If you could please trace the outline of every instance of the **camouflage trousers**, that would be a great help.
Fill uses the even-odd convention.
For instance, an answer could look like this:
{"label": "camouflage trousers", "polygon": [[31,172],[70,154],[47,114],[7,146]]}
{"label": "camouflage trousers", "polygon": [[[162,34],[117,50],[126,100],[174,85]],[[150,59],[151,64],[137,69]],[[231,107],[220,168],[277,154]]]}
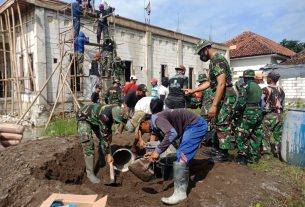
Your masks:
{"label": "camouflage trousers", "polygon": [[83,74],[83,69],[84,57],[84,53],[76,53],[76,61],[77,65],[76,69],[77,69],[76,73],[79,74]]}
{"label": "camouflage trousers", "polygon": [[273,113],[266,113],[268,114],[264,115],[263,119],[259,127],[258,126],[258,131],[256,135],[260,140],[261,138],[262,146],[262,154],[270,154],[273,149],[273,153],[278,153],[279,149],[279,146],[281,142],[282,133],[283,127],[283,114]]}
{"label": "camouflage trousers", "polygon": [[260,124],[262,120],[262,111],[260,107],[246,107],[241,118],[241,121],[239,125],[236,129],[236,143],[239,154],[245,155],[249,160],[253,159],[254,160],[259,158],[259,149],[261,145],[261,140],[256,137],[257,136],[252,136],[253,132],[257,129]]}
{"label": "camouflage trousers", "polygon": [[236,99],[237,97],[233,87],[227,87],[226,89],[225,96],[224,101],[223,99],[222,105],[217,116],[216,117],[215,121],[216,135],[218,139],[219,143],[219,148],[225,150],[229,150],[234,148],[234,141],[235,141],[232,135],[231,120],[234,110]]}
{"label": "camouflage trousers", "polygon": [[77,125],[78,129],[78,133],[80,138],[80,140],[83,150],[84,155],[88,156],[92,156],[94,153],[94,146],[93,133],[91,132],[94,132],[96,136],[99,140],[99,148],[104,154],[108,154],[109,146],[108,142],[104,139],[103,139],[98,126],[94,125],[91,124],[86,121],[78,121]]}

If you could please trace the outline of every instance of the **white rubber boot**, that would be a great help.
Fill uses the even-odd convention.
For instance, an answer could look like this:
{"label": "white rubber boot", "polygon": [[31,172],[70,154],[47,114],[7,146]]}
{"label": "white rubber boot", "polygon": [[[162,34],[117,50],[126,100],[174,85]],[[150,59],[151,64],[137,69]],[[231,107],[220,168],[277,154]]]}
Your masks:
{"label": "white rubber boot", "polygon": [[189,179],[189,168],[185,165],[187,164],[182,164],[182,165],[177,162],[174,162],[173,168],[174,172],[174,192],[172,196],[166,198],[166,197],[161,198],[161,201],[166,204],[170,205],[174,205],[179,203],[187,198],[187,190]]}
{"label": "white rubber boot", "polygon": [[99,180],[94,174],[93,165],[94,167],[94,157],[92,156],[86,156],[85,154],[84,158],[86,167],[86,173],[88,178],[91,182],[96,184],[100,182],[100,178]]}

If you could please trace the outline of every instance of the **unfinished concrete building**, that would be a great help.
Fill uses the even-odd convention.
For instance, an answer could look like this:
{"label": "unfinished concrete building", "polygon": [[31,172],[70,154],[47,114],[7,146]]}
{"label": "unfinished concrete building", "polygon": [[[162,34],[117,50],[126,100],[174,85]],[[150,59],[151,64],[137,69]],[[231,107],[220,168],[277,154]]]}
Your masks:
{"label": "unfinished concrete building", "polygon": [[[73,95],[77,99],[88,92],[86,88],[91,59],[99,48],[91,45],[85,46],[85,60],[84,67],[85,76],[76,77],[73,60],[73,48],[71,12],[70,4],[64,2],[53,0],[7,0],[0,6],[0,80],[0,105],[2,114],[12,113],[20,117],[35,100],[35,105],[50,107],[55,102],[65,103],[74,101]],[[115,15],[109,18],[110,26],[110,32],[117,44],[117,53],[125,63],[126,67],[124,76],[127,81],[130,75],[135,75],[139,78],[138,82],[148,84],[152,76],[160,80],[165,76],[171,76],[175,73],[174,68],[182,63],[187,69],[186,73],[189,77],[191,87],[195,85],[197,75],[204,72],[204,68],[208,68],[208,63],[202,63],[194,52],[193,47],[201,39],[189,35],[161,28]],[[86,35],[91,43],[96,43],[96,25],[93,18],[87,17],[81,17],[81,29]],[[228,46],[221,44],[215,43],[214,47],[228,58]]]}

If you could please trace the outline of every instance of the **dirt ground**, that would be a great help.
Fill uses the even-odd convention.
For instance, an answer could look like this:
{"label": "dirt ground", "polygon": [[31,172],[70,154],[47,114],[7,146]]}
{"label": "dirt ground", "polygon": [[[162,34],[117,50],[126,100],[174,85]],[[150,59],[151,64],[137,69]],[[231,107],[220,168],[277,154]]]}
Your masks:
{"label": "dirt ground", "polygon": [[[102,181],[100,184],[91,184],[86,177],[84,171],[84,162],[81,147],[77,137],[58,137],[32,141],[27,141],[19,145],[0,152],[0,206],[14,206],[18,207],[25,206],[38,206],[52,193],[97,194],[101,197],[108,194],[108,199],[107,206],[111,207],[116,206],[133,206],[144,207],[163,206],[160,200],[161,196],[168,196],[172,194],[173,190],[173,181],[164,181],[160,178],[149,182],[143,182],[136,177],[130,172],[122,173],[122,185],[118,187],[114,187],[103,185],[109,182],[109,170],[107,166],[100,169],[97,175]],[[292,194],[294,190],[290,185],[284,183],[276,177],[271,177],[264,173],[256,172],[245,166],[240,166],[234,163],[220,164],[214,164],[207,161],[201,154],[202,149],[199,149],[196,159],[191,164],[191,175],[190,179],[188,200],[176,206],[185,207],[193,207],[207,206],[212,207],[255,206],[256,202],[267,199],[270,197],[286,197]],[[115,135],[113,142],[117,147],[129,147],[132,142],[131,134]]]}

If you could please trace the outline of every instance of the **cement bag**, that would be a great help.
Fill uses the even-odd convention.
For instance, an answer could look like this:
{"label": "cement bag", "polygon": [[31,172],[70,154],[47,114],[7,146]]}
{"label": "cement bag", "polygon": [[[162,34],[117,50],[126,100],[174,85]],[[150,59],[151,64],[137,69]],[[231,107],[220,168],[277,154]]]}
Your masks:
{"label": "cement bag", "polygon": [[0,143],[5,147],[14,146],[19,144],[20,142],[20,140],[0,140]]}
{"label": "cement bag", "polygon": [[0,140],[21,140],[23,136],[22,134],[5,133],[0,133]]}
{"label": "cement bag", "polygon": [[4,123],[0,124],[0,132],[8,133],[23,134],[23,133],[25,129],[25,127],[21,125],[15,124]]}

